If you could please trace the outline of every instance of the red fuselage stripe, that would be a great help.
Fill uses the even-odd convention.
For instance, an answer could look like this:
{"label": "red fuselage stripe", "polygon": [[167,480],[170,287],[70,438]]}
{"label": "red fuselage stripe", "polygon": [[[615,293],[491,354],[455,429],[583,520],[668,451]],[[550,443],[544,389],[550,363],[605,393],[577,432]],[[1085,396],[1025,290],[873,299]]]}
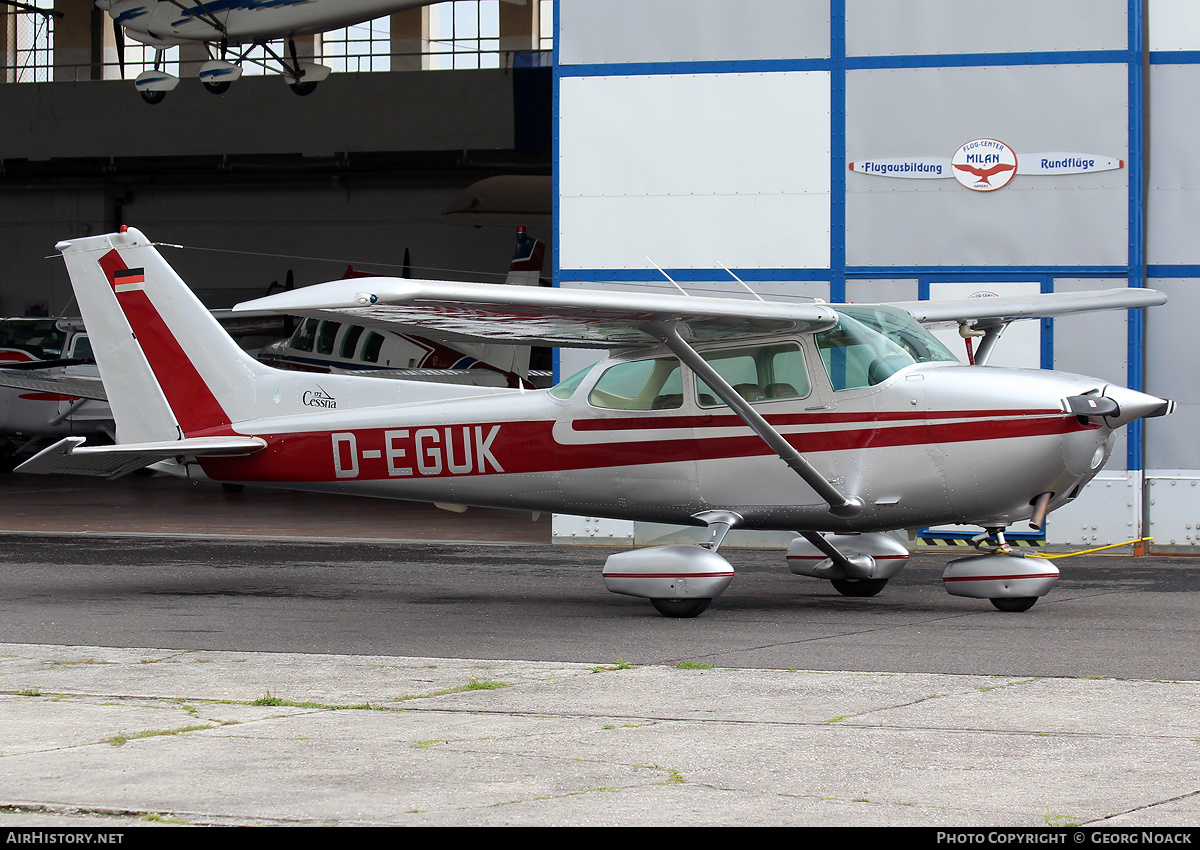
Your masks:
{"label": "red fuselage stripe", "polygon": [[1053,578],[1058,577],[1059,573],[1045,573],[1041,574],[1013,575],[977,576],[947,577],[942,578],[944,582],[955,582],[962,581],[966,582],[981,581],[1003,581],[1025,579],[1036,579]]}
{"label": "red fuselage stripe", "polygon": [[[888,411],[853,413],[823,413],[819,412],[765,415],[768,422],[776,428],[797,425],[896,422],[921,422],[928,420],[966,419],[1051,416],[1062,415],[1062,411],[1055,409],[1023,410],[1000,410],[910,411]],[[738,416],[730,414],[703,414],[688,416],[627,417],[574,420],[571,428],[578,432],[663,429],[740,427],[745,425]]]}
{"label": "red fuselage stripe", "polygon": [[[268,442],[267,450],[248,457],[233,459],[210,458],[202,463],[207,473],[218,479],[274,481],[378,480],[508,473],[542,473],[765,456],[772,450],[754,434],[660,440],[625,440],[577,445],[559,443],[554,436],[554,421],[515,421],[499,423],[411,426],[400,429],[365,429],[333,433],[328,431],[287,434],[259,434]],[[854,428],[787,435],[788,442],[804,453],[970,441],[983,441],[1064,434],[1094,428],[1075,417],[1059,413],[1053,416],[931,424],[923,423],[882,428]],[[192,436],[215,436],[233,433],[227,428],[215,428]],[[343,474],[339,477],[335,468],[335,452]]]}

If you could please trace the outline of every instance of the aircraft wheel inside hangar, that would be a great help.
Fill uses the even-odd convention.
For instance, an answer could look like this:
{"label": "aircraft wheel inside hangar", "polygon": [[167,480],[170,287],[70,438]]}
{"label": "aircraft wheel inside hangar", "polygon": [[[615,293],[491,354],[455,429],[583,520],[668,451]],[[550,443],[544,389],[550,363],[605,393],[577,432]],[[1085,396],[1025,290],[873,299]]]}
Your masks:
{"label": "aircraft wheel inside hangar", "polygon": [[215,94],[223,94],[231,87],[231,81],[221,81],[219,82],[204,82],[203,85],[208,92]]}
{"label": "aircraft wheel inside hangar", "polygon": [[708,598],[695,598],[693,599],[650,599],[651,603],[661,615],[671,618],[694,618],[706,610],[712,600]]}
{"label": "aircraft wheel inside hangar", "polygon": [[292,91],[299,96],[305,96],[310,95],[317,87],[317,82],[298,82],[289,84]]}
{"label": "aircraft wheel inside hangar", "polygon": [[148,91],[144,90],[139,92],[145,103],[153,105],[161,103],[165,99],[166,93],[165,91]]}
{"label": "aircraft wheel inside hangar", "polygon": [[831,579],[832,586],[841,594],[850,597],[870,597],[878,594],[886,586],[888,579]]}
{"label": "aircraft wheel inside hangar", "polygon": [[1038,597],[1034,596],[1030,597],[1013,597],[993,598],[989,601],[999,610],[1005,612],[1022,612],[1030,609],[1037,601]]}

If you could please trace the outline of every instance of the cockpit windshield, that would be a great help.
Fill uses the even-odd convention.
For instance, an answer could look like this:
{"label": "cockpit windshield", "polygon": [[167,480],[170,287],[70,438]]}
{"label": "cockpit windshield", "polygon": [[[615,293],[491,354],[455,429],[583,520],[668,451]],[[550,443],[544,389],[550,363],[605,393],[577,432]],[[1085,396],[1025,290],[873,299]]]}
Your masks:
{"label": "cockpit windshield", "polygon": [[843,390],[871,386],[880,383],[901,369],[914,363],[959,361],[944,346],[908,314],[899,309],[877,305],[864,306],[840,306],[836,308],[840,318],[839,324],[832,329],[816,334],[815,338],[821,358],[834,390]]}

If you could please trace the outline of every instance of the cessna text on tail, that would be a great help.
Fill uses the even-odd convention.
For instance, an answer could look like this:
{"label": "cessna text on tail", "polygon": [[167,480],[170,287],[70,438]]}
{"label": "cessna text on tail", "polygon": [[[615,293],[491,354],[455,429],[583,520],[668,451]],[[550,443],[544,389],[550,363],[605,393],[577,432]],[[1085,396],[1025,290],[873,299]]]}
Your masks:
{"label": "cessna text on tail", "polygon": [[[544,392],[372,380],[352,375],[309,375],[272,369],[247,356],[233,343],[141,233],[131,230],[60,243],[116,420],[117,446],[85,447],[79,438],[66,438],[21,466],[24,471],[114,475],[163,461],[185,475],[319,491],[708,526],[703,543],[636,550],[610,556],[603,573],[610,591],[649,598],[667,616],[696,616],[729,585],[734,569],[717,551],[729,528],[792,530],[798,535],[787,555],[792,572],[827,579],[848,596],[874,595],[903,567],[908,553],[887,531],[943,523],[975,524],[1003,543],[1003,531],[1016,522],[1041,523],[1046,513],[1074,499],[1108,459],[1114,431],[1140,417],[1167,413],[1172,403],[1095,378],[1045,371],[962,365],[916,321],[956,321],[984,334],[980,363],[1001,329],[1011,320],[1160,304],[1162,294],[1142,288],[909,305],[789,303],[380,278],[337,281],[274,295],[236,307],[397,327],[429,337],[607,348],[614,354]],[[1002,610],[1023,610],[1051,589],[1059,572],[1044,559],[1019,555],[1001,550],[951,563],[943,579],[949,593],[992,600]]]}

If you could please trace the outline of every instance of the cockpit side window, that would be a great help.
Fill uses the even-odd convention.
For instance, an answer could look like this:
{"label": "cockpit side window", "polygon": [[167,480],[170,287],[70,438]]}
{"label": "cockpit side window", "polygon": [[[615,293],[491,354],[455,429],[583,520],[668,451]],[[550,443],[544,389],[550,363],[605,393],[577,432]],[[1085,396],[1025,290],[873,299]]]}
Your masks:
{"label": "cockpit side window", "polygon": [[87,334],[78,334],[71,340],[71,347],[70,358],[94,358],[94,354]]}
{"label": "cockpit side window", "polygon": [[[756,402],[807,397],[810,391],[810,384],[802,350],[797,343],[785,343],[777,345],[703,352],[704,359],[747,401]],[[719,406],[723,403],[714,391],[702,381],[697,378],[697,399],[701,407]]]}
{"label": "cockpit side window", "polygon": [[593,406],[607,409],[640,410],[676,409],[682,406],[682,377],[679,361],[674,358],[659,358],[620,363],[608,368],[600,378],[589,394],[588,399]]}

